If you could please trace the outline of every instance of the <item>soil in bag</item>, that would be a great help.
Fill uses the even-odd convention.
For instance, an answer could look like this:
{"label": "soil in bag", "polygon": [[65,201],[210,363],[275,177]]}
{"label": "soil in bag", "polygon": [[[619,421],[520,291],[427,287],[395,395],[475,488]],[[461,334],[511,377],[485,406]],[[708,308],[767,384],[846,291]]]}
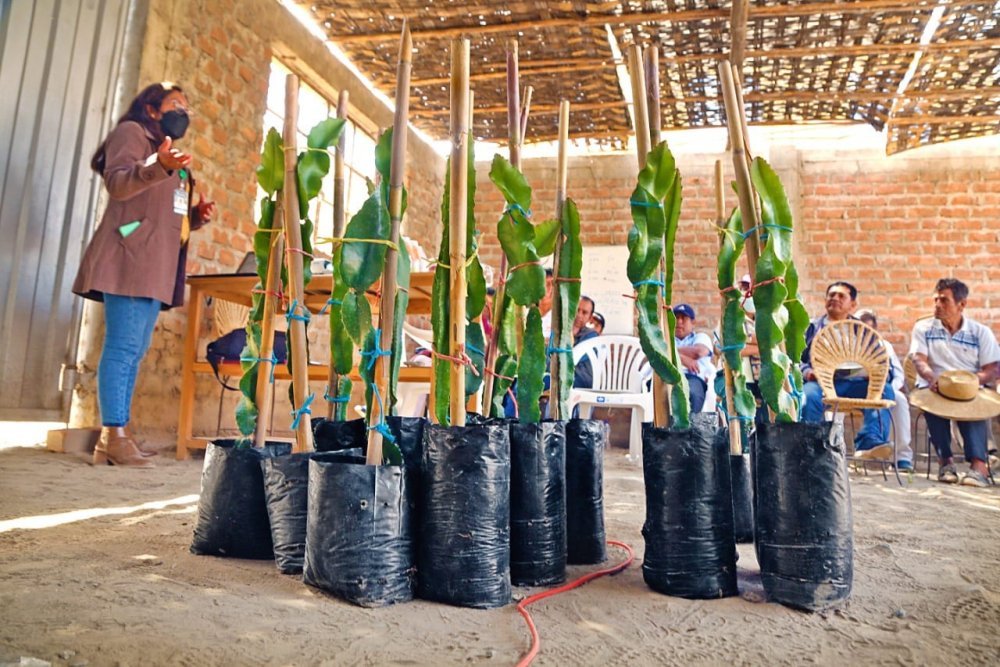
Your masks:
{"label": "soil in bag", "polygon": [[754,536],[753,495],[750,466],[750,457],[747,453],[736,456],[730,455],[730,461],[734,523],[734,532],[736,543],[740,544],[753,542]]}
{"label": "soil in bag", "polygon": [[551,585],[566,581],[566,552],[565,421],[545,421],[538,424],[513,423],[510,427],[510,560],[511,584],[530,586]]}
{"label": "soil in bag", "polygon": [[818,611],[840,603],[850,596],[853,577],[853,525],[849,483],[842,426],[834,423],[813,424],[794,423],[790,424],[765,424],[759,427],[754,452],[756,544],[763,586],[769,599],[799,609]]}
{"label": "soil in bag", "polygon": [[377,607],[410,600],[413,596],[414,555],[412,547],[409,504],[406,500],[406,476],[401,466],[388,465],[368,466],[359,451],[316,453],[309,462],[309,492],[303,581],[345,600],[364,607]]}
{"label": "soil in bag", "polygon": [[208,445],[203,466],[198,514],[190,551],[196,554],[258,559],[270,559],[274,557],[271,533],[265,498],[261,463],[262,459],[288,455],[292,451],[289,443],[267,443],[263,448],[237,447],[235,440],[216,440]]}
{"label": "soil in bag", "polygon": [[505,605],[511,602],[510,561],[510,456],[509,428],[498,424],[452,427],[427,424],[424,429],[422,468],[422,523],[419,533],[417,594],[422,598],[465,607],[490,608]]}
{"label": "soil in bag", "polygon": [[363,419],[357,419],[345,421],[334,421],[321,418],[313,419],[314,448],[319,452],[337,451],[357,447],[364,447],[367,437],[365,422]]}
{"label": "soil in bag", "polygon": [[643,427],[643,463],[646,494],[646,520],[642,530],[646,545],[643,566],[644,580],[651,589],[670,595],[694,599],[720,598],[737,594],[736,565],[728,438],[725,430],[719,429],[714,414],[692,415],[692,427],[684,430],[658,429],[646,423]]}
{"label": "soil in bag", "polygon": [[572,564],[596,564],[607,560],[607,552],[603,502],[603,462],[609,431],[607,423],[597,420],[571,419],[566,424],[566,503],[567,525],[567,563]]}

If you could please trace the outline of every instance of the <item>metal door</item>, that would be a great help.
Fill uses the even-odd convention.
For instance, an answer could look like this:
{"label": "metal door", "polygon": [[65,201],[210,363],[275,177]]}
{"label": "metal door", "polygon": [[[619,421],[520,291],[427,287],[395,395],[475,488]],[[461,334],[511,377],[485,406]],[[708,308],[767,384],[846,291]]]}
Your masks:
{"label": "metal door", "polygon": [[122,55],[130,4],[129,0],[0,0],[0,420],[65,420],[68,402],[58,383],[63,360],[75,358],[80,303],[70,291],[84,243],[93,228],[100,182],[89,168],[90,157],[108,129],[122,76]]}

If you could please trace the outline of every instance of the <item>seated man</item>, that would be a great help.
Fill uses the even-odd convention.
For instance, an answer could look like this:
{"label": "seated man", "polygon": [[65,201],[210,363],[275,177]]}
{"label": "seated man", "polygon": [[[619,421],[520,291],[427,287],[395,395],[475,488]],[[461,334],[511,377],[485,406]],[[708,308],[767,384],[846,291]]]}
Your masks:
{"label": "seated man", "polygon": [[[811,363],[811,344],[818,332],[829,323],[855,319],[852,314],[856,308],[857,290],[855,286],[843,281],[831,283],[826,292],[826,314],[811,321],[807,329],[805,339],[806,345],[801,362],[805,398],[800,417],[803,422],[818,423],[822,421],[824,410],[823,395]],[[892,458],[893,448],[889,443],[890,418],[888,409],[876,410],[864,410],[863,426],[855,435],[855,451],[858,459],[887,460]],[[868,378],[864,376],[849,375],[839,371],[835,374],[834,387],[839,397],[862,398],[867,396]],[[882,398],[893,399],[894,393],[891,384],[892,370],[882,392]]]}
{"label": "seated man", "polygon": [[[935,287],[934,306],[934,317],[918,321],[912,333],[910,350],[918,376],[918,387],[928,387],[936,393],[938,380],[942,372],[950,370],[971,371],[977,375],[981,386],[994,383],[1000,373],[1000,349],[991,328],[964,316],[969,290],[966,284],[956,279],[946,278],[938,281]],[[989,420],[977,421],[959,421],[958,426],[964,445],[965,458],[971,469],[961,481],[964,486],[987,487],[987,440]],[[945,483],[956,483],[960,480],[952,457],[950,420],[924,412],[930,437],[938,456],[939,469],[938,480]]]}
{"label": "seated man", "polygon": [[[911,429],[910,406],[904,390],[904,371],[900,360],[892,345],[883,340],[888,353],[892,371],[891,384],[894,394],[895,405],[892,409],[892,413],[894,425],[894,439],[896,446],[896,467],[902,471],[913,471],[913,451],[911,447]],[[876,314],[871,309],[866,309],[857,312],[857,318],[877,331],[878,325]]]}
{"label": "seated man", "polygon": [[[574,346],[582,342],[598,336],[599,332],[588,326],[594,315],[595,301],[586,295],[580,297],[572,329]],[[580,388],[593,388],[593,375],[590,358],[583,358],[575,365],[573,386]]]}
{"label": "seated man", "polygon": [[676,318],[675,337],[675,345],[679,355],[689,387],[691,413],[701,412],[704,406],[708,383],[714,381],[715,369],[712,359],[712,342],[707,334],[694,331],[695,311],[689,304],[681,304],[672,308]]}

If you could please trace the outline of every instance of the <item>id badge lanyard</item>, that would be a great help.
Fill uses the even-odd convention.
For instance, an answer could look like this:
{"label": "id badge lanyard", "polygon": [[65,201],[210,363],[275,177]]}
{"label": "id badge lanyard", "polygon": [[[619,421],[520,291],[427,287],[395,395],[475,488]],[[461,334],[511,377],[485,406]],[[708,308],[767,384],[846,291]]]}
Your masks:
{"label": "id badge lanyard", "polygon": [[173,196],[173,213],[181,215],[181,230],[180,239],[182,245],[186,244],[190,236],[190,212],[192,184],[193,180],[189,171],[183,168],[179,170],[180,184],[175,190]]}

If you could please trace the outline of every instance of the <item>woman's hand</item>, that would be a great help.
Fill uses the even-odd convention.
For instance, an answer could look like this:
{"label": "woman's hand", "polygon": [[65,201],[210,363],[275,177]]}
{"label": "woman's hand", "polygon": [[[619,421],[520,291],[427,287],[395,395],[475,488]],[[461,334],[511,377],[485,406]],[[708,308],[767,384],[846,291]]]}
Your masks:
{"label": "woman's hand", "polygon": [[172,148],[172,141],[170,137],[166,137],[162,144],[157,148],[157,159],[163,168],[169,171],[173,171],[189,166],[192,160],[191,155],[182,152],[176,149]]}

